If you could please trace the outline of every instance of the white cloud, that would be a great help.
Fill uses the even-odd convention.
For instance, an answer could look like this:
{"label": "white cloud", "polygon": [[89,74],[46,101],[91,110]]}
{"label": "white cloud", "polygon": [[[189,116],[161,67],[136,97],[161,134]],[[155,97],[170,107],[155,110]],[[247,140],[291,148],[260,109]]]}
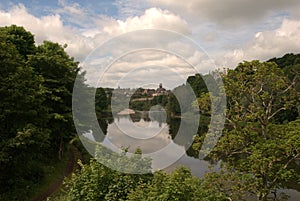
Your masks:
{"label": "white cloud", "polygon": [[[121,41],[113,47],[109,47],[113,53],[107,57],[99,57],[93,59],[106,59],[115,55],[121,55],[120,51],[143,48],[145,44],[151,47],[157,47],[153,43],[159,44],[157,49],[163,49],[168,50],[169,56],[161,52],[157,55],[156,52],[136,54],[131,58],[127,55],[127,60],[117,65],[115,69],[109,76],[114,77],[123,76],[128,67],[149,66],[153,65],[170,66],[174,71],[186,76],[192,72],[180,58],[180,56],[196,66],[203,74],[214,69],[213,62],[202,52],[186,41],[176,37],[170,39],[171,34],[159,34],[159,32],[151,32],[154,34],[141,34],[142,32],[135,34],[132,31],[144,29],[160,29],[169,30],[187,35],[192,33],[200,37],[206,36],[208,41],[213,41],[217,47],[207,54],[216,59],[217,67],[235,67],[240,61],[256,59],[265,60],[275,56],[277,57],[289,52],[299,53],[300,35],[300,20],[286,19],[282,21],[279,26],[272,26],[273,30],[261,29],[256,32],[251,32],[247,31],[235,33],[225,32],[219,29],[214,25],[205,27],[205,32],[203,33],[191,27],[181,16],[177,15],[172,12],[158,8],[153,8],[147,9],[141,16],[133,16],[123,20],[118,20],[108,16],[94,16],[90,20],[94,27],[89,26],[84,29],[65,24],[65,16],[64,12],[70,15],[86,16],[84,9],[79,8],[77,4],[71,4],[61,1],[60,4],[63,9],[63,13],[37,17],[31,14],[27,10],[22,4],[13,7],[7,11],[0,10],[0,26],[7,26],[14,24],[24,27],[35,35],[36,42],[40,44],[45,40],[48,40],[62,44],[68,43],[67,52],[76,59],[80,61],[84,61],[87,55],[93,50],[105,41],[121,34],[130,32],[132,38],[129,38],[131,42]],[[215,9],[212,2],[191,0],[186,6],[190,9],[196,11],[199,5],[204,3]],[[224,18],[225,21],[229,19],[226,13],[242,5],[240,3],[232,8],[225,4],[223,14],[215,15],[215,18]],[[172,6],[184,7],[180,1],[173,1]],[[277,9],[279,3],[268,8],[262,6],[267,10]],[[161,80],[168,76],[162,70],[161,75]],[[249,9],[254,8],[254,3],[247,3]],[[159,2],[171,3],[166,0],[159,0]],[[145,75],[146,71],[140,71],[141,75]],[[179,55],[172,55],[172,50]],[[256,6],[265,5],[259,2]],[[205,11],[200,15],[213,11]],[[253,34],[251,41],[248,37]],[[229,3],[235,2],[235,0],[230,0]],[[199,12],[205,8],[200,8]],[[246,12],[245,16],[250,16]],[[280,22],[277,18],[276,22]]]}
{"label": "white cloud", "polygon": [[284,54],[288,52],[293,52],[297,53],[300,52],[300,21],[290,20],[283,20],[281,27],[273,31],[268,31],[257,33],[256,36],[250,44],[248,45],[249,49],[245,55],[251,58],[266,59],[275,56]]}
{"label": "white cloud", "polygon": [[282,56],[287,53],[300,53],[300,21],[295,20],[284,20],[279,28],[272,31],[265,31],[256,33],[253,39],[239,49],[235,49],[235,50],[231,52],[227,52],[224,56],[225,60],[223,58],[223,61],[219,60],[218,63],[219,65],[229,67],[234,67],[240,62],[244,60],[267,60],[274,57],[278,57]]}
{"label": "white cloud", "polygon": [[[121,79],[124,75],[131,74],[134,69],[143,68],[150,68],[154,66],[167,66],[172,72],[168,74],[163,71],[153,74],[157,79],[178,84],[175,86],[185,83],[170,74],[179,75],[185,79],[189,75],[197,73],[207,73],[215,69],[214,63],[209,58],[205,52],[200,49],[192,42],[181,35],[174,34],[173,32],[168,32],[148,30],[142,30],[144,31],[133,32],[116,38],[110,43],[100,46],[98,50],[94,51],[86,61],[83,69],[87,69],[87,74],[86,74],[89,84],[94,85],[96,80],[101,77],[105,71],[105,74],[103,78],[105,82],[100,84],[107,86],[114,86],[113,82]],[[141,70],[139,76],[129,81],[137,83],[143,78]],[[149,72],[147,76],[152,76]],[[109,69],[103,69],[109,66]],[[111,58],[116,59],[114,62]],[[114,64],[110,65],[111,61]]]}
{"label": "white cloud", "polygon": [[87,54],[92,50],[92,46],[85,38],[78,34],[76,34],[76,29],[69,27],[65,26],[60,16],[56,14],[47,16],[37,17],[29,13],[23,4],[18,4],[20,5],[15,6],[10,10],[6,12],[0,10],[0,26],[9,26],[13,24],[20,26],[22,26],[27,30],[34,34],[36,42],[40,45],[44,40],[48,40],[62,44],[68,44],[67,50],[69,54],[77,59],[81,60]]}
{"label": "white cloud", "polygon": [[[123,21],[109,19],[111,24],[104,26],[102,30],[95,30],[83,33],[87,36],[92,37],[94,42],[96,42],[97,37],[103,38],[105,34],[110,38],[126,33],[131,33],[124,37],[116,38],[112,43],[108,45],[109,50],[102,46],[99,47],[100,52],[95,51],[95,59],[104,57],[105,66],[107,62],[106,58],[113,56],[114,58],[132,50],[142,49],[150,46],[154,48],[153,43],[157,43],[157,49],[171,49],[176,48],[176,50],[181,51],[183,55],[193,55],[195,50],[191,49],[189,45],[186,45],[182,42],[178,44],[174,43],[175,39],[174,34],[166,32],[165,35],[161,32],[152,31],[148,32],[133,32],[137,30],[152,29],[160,29],[169,30],[183,34],[191,33],[187,23],[178,16],[166,10],[162,10],[157,8],[152,8],[145,11],[145,13],[141,16],[130,17]],[[177,69],[182,65],[179,59],[174,57],[163,57],[166,53],[157,50],[154,52],[135,53],[133,57],[126,54],[124,58],[120,58],[106,73],[106,80],[111,81],[107,84],[112,84],[112,80],[118,80],[135,68],[149,66],[169,66],[183,75],[186,76],[188,72],[183,72],[182,69]],[[99,75],[98,71],[102,72],[97,65],[98,64],[90,65],[91,63],[95,63],[93,57],[92,60],[87,61],[85,67],[89,69],[87,75],[90,84],[94,84],[92,80],[97,80]],[[164,79],[171,76],[161,73],[158,79]],[[101,40],[96,44],[100,45],[104,41]],[[142,76],[143,71],[139,71],[140,76]],[[137,82],[142,77],[136,77]],[[170,37],[174,37],[173,41]],[[99,65],[103,66],[103,63]],[[182,68],[186,68],[186,65]]]}
{"label": "white cloud", "polygon": [[[99,60],[100,63],[94,63],[94,65],[88,65],[89,69],[87,75],[88,83],[92,85],[96,85],[93,81],[100,79],[101,81],[101,86],[116,86],[119,81],[123,80],[122,86],[131,87],[138,85],[140,83],[146,84],[157,83],[163,82],[171,88],[180,85],[185,82],[186,76],[197,73],[197,71],[185,61],[181,58],[171,54],[165,52],[154,50],[140,50],[142,51],[133,52],[120,58],[111,65],[104,70],[101,64],[104,60]],[[126,78],[126,83],[124,83],[124,78]]]}
{"label": "white cloud", "polygon": [[[90,20],[94,24],[96,28],[88,28],[81,30],[78,28],[67,26],[63,21],[61,15],[66,13],[71,16],[75,20],[81,16],[86,16],[84,10],[80,9],[78,4],[69,4],[65,1],[60,1],[59,3],[63,8],[55,11],[56,14],[45,16],[37,17],[29,13],[23,4],[16,5],[7,11],[0,11],[0,26],[7,26],[14,24],[21,26],[35,35],[35,39],[38,44],[42,43],[44,40],[48,40],[62,44],[68,44],[67,51],[70,55],[81,61],[96,47],[101,44],[106,40],[120,34],[136,30],[153,28],[162,29],[168,29],[182,33],[188,33],[189,29],[187,23],[178,16],[168,11],[154,8],[145,11],[145,13],[141,16],[130,17],[124,21],[118,20],[105,16],[98,16]],[[160,36],[148,36],[154,38]]]}
{"label": "white cloud", "polygon": [[235,50],[228,52],[223,55],[221,55],[217,58],[216,63],[217,64],[219,68],[225,67],[226,68],[235,68],[237,65],[239,63],[246,59],[244,55],[244,51],[240,49],[235,49]]}
{"label": "white cloud", "polygon": [[163,10],[158,8],[150,8],[145,11],[144,15],[140,16],[130,17],[128,18],[124,21],[119,20],[112,24],[112,25],[104,27],[104,31],[109,33],[112,35],[114,35],[128,32],[143,29],[164,29],[174,31],[181,33],[186,34],[190,32],[187,22],[180,18],[181,17],[172,13],[167,10]]}
{"label": "white cloud", "polygon": [[[83,29],[66,25],[65,21],[66,19],[59,14],[37,17],[29,13],[24,6],[20,4],[7,11],[0,11],[0,26],[7,26],[14,24],[21,26],[33,33],[38,44],[47,39],[48,40],[62,44],[68,43],[67,52],[77,60],[84,61],[86,56],[105,41],[121,34],[143,29],[162,29],[169,30],[186,35],[192,32],[188,23],[179,16],[169,11],[158,8],[152,8],[145,11],[143,15],[130,17],[124,20],[119,20],[106,16],[99,16],[90,20],[96,27]],[[114,70],[108,72],[107,77],[112,80],[120,78],[134,67],[157,66],[167,66],[175,72],[184,77],[196,72],[187,67],[188,66],[180,57],[193,64],[204,74],[215,68],[213,61],[208,58],[207,55],[185,41],[178,40],[169,40],[171,35],[164,35],[153,32],[153,34],[142,34],[138,35],[132,34],[135,44],[130,43],[118,43],[115,47],[110,47],[112,54],[107,56],[120,55],[120,51],[130,50],[130,48],[123,48],[123,46],[129,46],[134,49],[143,48],[144,41],[148,45],[156,42],[161,44],[162,49],[169,50],[170,56],[163,52],[143,52],[139,54],[132,54],[132,57],[127,56],[127,60],[115,64]],[[240,49],[234,43],[233,46],[236,50],[232,52],[224,49],[220,50],[225,54],[217,60],[218,66],[226,66],[234,67],[238,63],[245,59],[267,59],[275,56],[279,56],[287,52],[294,52],[299,51],[299,21],[284,20],[280,28],[273,31],[262,31],[256,34],[253,40],[244,45],[240,44]],[[60,2],[66,12],[80,15],[84,11],[81,9],[77,9],[77,5]],[[160,72],[158,79],[166,79],[168,77],[170,83],[176,83],[176,76],[169,76],[165,70]],[[147,75],[146,71],[139,71],[140,75]],[[216,49],[208,54],[211,55],[216,55]],[[92,72],[93,79],[98,79],[96,74]],[[207,40],[215,40],[213,35]],[[172,54],[173,49],[178,55]],[[94,60],[101,59],[108,59],[99,57]],[[217,32],[220,38],[221,32]]]}
{"label": "white cloud", "polygon": [[299,0],[287,0],[289,1],[272,0],[252,1],[246,0],[227,0],[223,1],[213,0],[195,0],[185,1],[163,0],[147,0],[153,5],[158,6],[162,6],[177,13],[190,19],[192,18],[198,21],[206,21],[208,20],[224,26],[233,26],[240,25],[258,20],[269,14],[275,11],[289,11],[296,15],[299,11],[300,5]]}

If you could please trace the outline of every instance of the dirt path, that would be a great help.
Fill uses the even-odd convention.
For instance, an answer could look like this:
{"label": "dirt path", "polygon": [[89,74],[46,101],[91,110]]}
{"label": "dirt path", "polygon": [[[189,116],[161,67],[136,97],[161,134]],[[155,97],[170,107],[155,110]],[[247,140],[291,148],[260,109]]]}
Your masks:
{"label": "dirt path", "polygon": [[42,192],[33,199],[31,200],[34,201],[43,201],[45,200],[51,195],[55,192],[59,190],[65,177],[69,176],[75,169],[77,165],[77,160],[80,159],[82,160],[82,156],[78,149],[74,146],[75,145],[70,144],[69,151],[69,159],[66,166],[65,170],[63,174],[56,182],[52,184],[43,192]]}

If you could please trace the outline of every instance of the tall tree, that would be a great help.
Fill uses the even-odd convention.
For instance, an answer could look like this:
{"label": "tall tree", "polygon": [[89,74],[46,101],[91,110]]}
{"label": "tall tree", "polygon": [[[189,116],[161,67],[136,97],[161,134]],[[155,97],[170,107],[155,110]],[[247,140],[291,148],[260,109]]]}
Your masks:
{"label": "tall tree", "polygon": [[[15,199],[19,196],[26,196],[26,188],[23,187],[29,184],[29,181],[34,182],[42,174],[35,164],[41,157],[42,149],[48,146],[49,132],[45,125],[47,124],[47,108],[42,105],[45,99],[45,88],[42,86],[44,81],[43,77],[35,73],[32,68],[26,62],[26,57],[34,51],[30,48],[34,46],[34,40],[24,41],[32,36],[30,33],[19,27],[14,26],[10,27],[0,28],[0,84],[0,96],[1,100],[0,107],[0,165],[0,179],[1,183],[0,200],[10,200]],[[28,46],[29,51],[25,51]]]}
{"label": "tall tree", "polygon": [[267,200],[271,192],[275,192],[280,187],[286,187],[286,183],[294,178],[298,177],[296,173],[297,162],[299,159],[299,140],[298,122],[278,126],[274,120],[277,115],[290,108],[296,103],[296,92],[293,84],[289,81],[280,68],[273,62],[265,62],[253,61],[241,63],[235,70],[230,70],[224,76],[224,80],[226,91],[228,98],[228,107],[227,118],[229,126],[224,130],[223,135],[215,150],[217,158],[225,159],[231,168],[254,176],[255,182],[249,184],[249,192],[253,192],[257,196],[257,200]]}
{"label": "tall tree", "polygon": [[72,137],[71,133],[75,133],[73,122],[71,108],[72,110],[72,93],[74,82],[79,71],[78,63],[66,53],[63,47],[56,43],[45,41],[43,44],[37,47],[37,51],[35,55],[31,55],[28,60],[28,64],[32,66],[36,72],[44,77],[44,85],[46,89],[47,97],[45,104],[48,108],[48,112],[50,116],[49,121],[51,132],[51,141],[57,148],[59,158],[61,158],[63,153],[65,143]]}
{"label": "tall tree", "polygon": [[6,39],[5,39],[8,43],[12,43],[15,47],[21,56],[25,59],[27,59],[28,55],[34,54],[35,52],[36,46],[35,48],[35,43],[33,34],[27,31],[22,27],[21,27],[14,25],[10,25],[12,26],[0,28],[1,29],[0,31],[6,33]]}
{"label": "tall tree", "polygon": [[228,119],[232,126],[236,128],[238,122],[258,122],[261,128],[260,132],[264,138],[268,138],[266,131],[268,125],[275,116],[279,113],[292,107],[295,103],[296,92],[292,85],[284,74],[282,70],[280,70],[274,62],[265,62],[253,61],[251,62],[246,62],[239,64],[235,70],[229,70],[227,75],[224,78],[226,93],[228,97],[227,101],[229,106],[228,115]]}

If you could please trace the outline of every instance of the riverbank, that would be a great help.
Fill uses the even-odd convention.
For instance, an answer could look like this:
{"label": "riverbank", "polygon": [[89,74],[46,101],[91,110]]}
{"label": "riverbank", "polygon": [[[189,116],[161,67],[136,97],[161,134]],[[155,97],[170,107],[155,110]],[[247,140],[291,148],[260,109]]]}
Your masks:
{"label": "riverbank", "polygon": [[126,115],[135,114],[135,110],[127,108],[117,113],[119,115]]}

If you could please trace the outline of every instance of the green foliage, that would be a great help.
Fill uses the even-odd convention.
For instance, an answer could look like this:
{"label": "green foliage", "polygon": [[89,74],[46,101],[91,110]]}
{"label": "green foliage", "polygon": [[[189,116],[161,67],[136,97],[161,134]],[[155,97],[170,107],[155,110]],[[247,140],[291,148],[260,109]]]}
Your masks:
{"label": "green foliage", "polygon": [[279,114],[277,117],[279,121],[280,122],[284,122],[282,121],[287,120],[291,121],[296,119],[296,117],[300,115],[299,92],[300,94],[300,54],[297,54],[289,53],[280,58],[275,58],[268,60],[274,62],[275,62],[284,72],[290,81],[290,82],[294,84],[294,86],[298,93],[298,102],[292,109],[287,111],[282,114]]}
{"label": "green foliage", "polygon": [[197,97],[201,97],[199,96],[203,93],[207,93],[208,91],[208,90],[202,75],[198,74],[197,74],[193,76],[189,76],[187,79],[187,84],[189,84],[192,88],[196,96]]}
{"label": "green foliage", "polygon": [[168,96],[166,95],[161,95],[153,97],[153,100],[151,102],[152,106],[157,105],[162,105],[160,106],[165,107],[167,105],[168,101]]}
{"label": "green foliage", "polygon": [[273,58],[268,61],[273,62],[275,62],[281,69],[285,69],[284,68],[298,64],[300,64],[300,54],[296,54],[290,53],[289,54],[285,54],[283,57],[279,58]]}
{"label": "green foliage", "polygon": [[53,159],[52,155],[53,151],[59,151],[61,156],[63,149],[63,143],[70,139],[74,130],[73,121],[71,111],[71,106],[73,83],[79,69],[78,63],[68,56],[60,45],[54,43],[48,42],[36,47],[34,41],[34,36],[22,27],[13,26],[0,28],[0,96],[1,100],[0,109],[0,118],[1,122],[0,127],[0,188],[0,200],[15,200],[26,199],[30,194],[35,183],[43,179],[43,163],[49,163],[49,160],[44,160],[44,158]]}
{"label": "green foliage", "polygon": [[289,81],[282,70],[277,67],[275,63],[267,62],[252,61],[242,63],[234,70],[229,70],[227,75],[224,75],[224,79],[229,108],[227,113],[228,129],[225,129],[222,137],[214,151],[214,157],[225,160],[230,167],[243,173],[253,175],[255,181],[249,187],[248,191],[254,193],[258,200],[266,200],[270,193],[277,190],[279,187],[285,188],[288,182],[299,177],[296,171],[297,162],[299,159],[299,149],[297,148],[299,140],[299,128],[298,121],[287,124],[280,125],[276,125],[276,116],[286,110],[292,108],[296,101],[297,96],[294,86]]}
{"label": "green foliage", "polygon": [[58,157],[61,158],[65,143],[69,141],[74,136],[70,133],[75,133],[71,109],[72,107],[72,92],[75,79],[79,70],[78,63],[68,56],[63,47],[56,43],[45,41],[42,45],[38,46],[36,54],[29,56],[28,64],[32,66],[37,74],[40,74],[44,79],[44,85],[46,89],[46,98],[44,105],[48,107],[49,123],[51,126],[51,133],[50,140],[58,152]]}
{"label": "green foliage", "polygon": [[[65,199],[70,200],[127,200],[127,197],[131,190],[136,188],[141,183],[145,183],[151,178],[151,174],[138,175],[140,174],[127,174],[116,171],[117,170],[128,171],[142,171],[146,170],[150,171],[151,163],[148,159],[141,159],[141,150],[137,149],[135,153],[138,155],[130,157],[126,157],[126,150],[122,153],[118,154],[110,151],[103,147],[98,146],[96,156],[97,160],[91,158],[90,164],[86,165],[81,164],[81,170],[77,174],[73,174],[71,178],[65,182],[68,191]],[[116,170],[109,168],[102,164],[113,163],[113,165]],[[101,160],[101,163],[97,162]]]}
{"label": "green foliage", "polygon": [[181,112],[179,103],[176,97],[173,93],[170,93],[169,96],[167,106],[166,105],[168,112],[169,112],[173,115],[171,116],[176,116],[181,115]]}
{"label": "green foliage", "polygon": [[[299,128],[300,122],[299,120],[282,125],[270,124],[267,128],[267,132],[271,134],[270,139],[266,140],[257,133],[252,126],[248,126],[240,131],[234,130],[225,132],[215,151],[216,156],[225,159],[229,169],[236,171],[240,171],[240,174],[245,175],[249,174],[252,175],[251,182],[243,185],[243,186],[247,192],[251,192],[259,200],[266,200],[270,193],[272,192],[276,193],[279,188],[287,188],[290,182],[299,183],[300,179],[298,169],[300,145],[300,126]],[[233,178],[233,183],[237,183],[237,178]],[[222,183],[223,181],[218,181]]]}
{"label": "green foliage", "polygon": [[106,93],[104,89],[100,87],[96,89],[95,102],[95,109],[98,116],[102,116],[100,115],[102,114],[108,110],[108,104],[109,106],[108,99]]}
{"label": "green foliage", "polygon": [[143,175],[136,175],[120,173],[104,166],[95,160],[91,160],[89,165],[81,165],[81,170],[77,174],[73,174],[72,178],[66,181],[67,193],[61,200],[99,200],[138,201],[142,200],[149,201],[160,201],[170,200],[179,201],[183,200],[204,201],[219,201],[228,200],[228,196],[221,192],[207,188],[208,183],[201,181],[203,180],[192,176],[189,169],[182,167],[176,169],[173,173],[169,174],[159,171],[153,174]]}
{"label": "green foliage", "polygon": [[251,194],[255,188],[254,186],[255,184],[255,178],[250,174],[239,172],[235,170],[232,170],[224,168],[218,173],[214,172],[210,172],[205,175],[202,185],[204,189],[207,189],[208,193],[214,195],[212,194],[221,195],[226,195],[227,200],[237,200],[241,201],[246,200],[253,200],[255,199]]}
{"label": "green foliage", "polygon": [[29,32],[24,29],[23,27],[19,27],[15,25],[12,25],[8,27],[1,27],[0,30],[0,34],[2,35],[6,35],[5,40],[6,43],[10,43],[14,45],[20,55],[25,59],[27,59],[28,55],[35,54],[36,47],[35,46],[34,36]]}
{"label": "green foliage", "polygon": [[[0,36],[1,40],[0,45],[1,72],[0,79],[0,95],[1,99],[0,112],[0,118],[1,122],[0,129],[1,136],[0,141],[0,179],[1,183],[0,198],[5,200],[9,198],[9,194],[2,194],[7,191],[18,191],[19,196],[26,196],[26,188],[23,187],[27,182],[28,178],[33,181],[40,177],[37,170],[31,166],[34,162],[42,157],[42,153],[40,150],[49,146],[49,129],[45,128],[47,121],[47,109],[43,104],[45,97],[45,89],[43,85],[44,81],[43,77],[36,74],[31,66],[26,63],[26,54],[33,53],[34,41],[29,39],[33,36],[20,27],[13,26],[11,27],[0,28]],[[28,51],[22,49],[28,46]],[[10,195],[16,198],[17,195]]]}
{"label": "green foliage", "polygon": [[140,185],[135,189],[131,193],[128,197],[130,201],[145,200],[145,201],[156,200],[160,201],[171,200],[177,201],[184,200],[200,200],[201,197],[199,196],[198,191],[201,183],[199,179],[192,177],[188,169],[182,167],[176,170],[171,174],[169,175],[160,171],[153,174],[153,179],[149,183]]}
{"label": "green foliage", "polygon": [[130,101],[129,106],[130,108],[134,110],[145,111],[150,110],[150,109],[152,105],[150,100],[147,100],[143,101]]}
{"label": "green foliage", "polygon": [[239,122],[258,122],[261,127],[260,133],[267,139],[266,127],[274,118],[280,112],[291,108],[295,103],[296,92],[287,79],[282,70],[277,67],[275,63],[267,62],[262,63],[258,61],[253,61],[251,62],[246,62],[242,63],[234,70],[229,70],[227,75],[224,76],[225,87],[228,98],[227,100],[228,104],[228,119],[233,128],[237,128]]}
{"label": "green foliage", "polygon": [[[158,96],[154,96],[152,100],[147,98],[148,97],[143,97],[146,99],[144,100],[134,100],[134,97],[136,98],[136,96],[133,96],[131,98],[131,102],[130,100],[129,107],[132,109],[142,111],[146,111],[150,110],[152,106],[159,105],[163,106],[164,108],[167,105],[168,101],[168,96],[166,95],[160,95]],[[140,98],[142,97],[137,97]]]}
{"label": "green foliage", "polygon": [[[294,109],[298,99],[297,89],[295,83],[295,79],[291,80],[286,71],[282,70],[288,68],[283,65],[293,65],[299,61],[293,55],[289,55],[279,62],[281,69],[273,62],[262,62],[256,61],[240,63],[236,69],[227,71],[223,76],[224,83],[226,91],[228,107],[227,112],[227,121],[221,138],[214,150],[210,155],[210,159],[226,161],[227,170],[219,174],[215,173],[207,175],[205,182],[210,190],[214,189],[218,192],[222,192],[226,194],[233,200],[241,200],[246,199],[247,195],[253,196],[252,199],[263,200],[267,200],[275,194],[279,188],[286,188],[290,182],[299,181],[299,120],[294,121],[297,116]],[[197,100],[202,114],[210,115],[211,110],[210,96],[206,94],[201,94]],[[199,150],[206,135],[195,136],[193,148]],[[236,188],[239,193],[234,193],[232,189]],[[283,199],[284,197],[279,198],[277,194],[277,199]],[[289,61],[285,60],[289,57]]]}

